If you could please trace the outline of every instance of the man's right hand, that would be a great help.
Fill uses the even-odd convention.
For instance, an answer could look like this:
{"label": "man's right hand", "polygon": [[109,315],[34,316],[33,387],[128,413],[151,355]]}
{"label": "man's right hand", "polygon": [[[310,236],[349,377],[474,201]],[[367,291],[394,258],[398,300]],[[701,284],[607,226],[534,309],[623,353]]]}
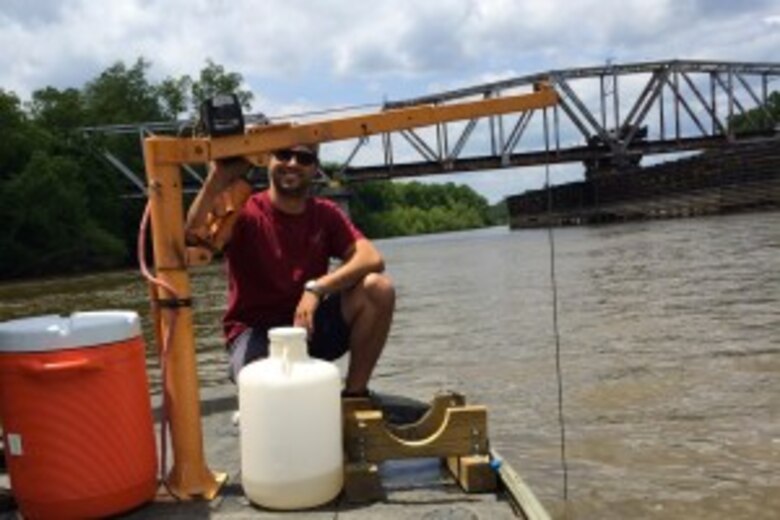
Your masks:
{"label": "man's right hand", "polygon": [[212,185],[210,187],[213,193],[218,193],[226,189],[236,180],[244,176],[253,165],[243,157],[237,157],[235,158],[223,159],[213,162],[206,183]]}
{"label": "man's right hand", "polygon": [[[213,241],[213,235],[209,221],[209,214],[213,213],[216,217],[224,216],[225,212],[220,206],[220,198],[228,196],[226,192],[239,179],[245,175],[253,165],[243,157],[224,159],[211,163],[208,176],[189,209],[185,229],[185,242],[190,245],[206,245]],[[220,249],[229,238],[229,230],[221,234],[220,244],[213,244],[213,248]]]}

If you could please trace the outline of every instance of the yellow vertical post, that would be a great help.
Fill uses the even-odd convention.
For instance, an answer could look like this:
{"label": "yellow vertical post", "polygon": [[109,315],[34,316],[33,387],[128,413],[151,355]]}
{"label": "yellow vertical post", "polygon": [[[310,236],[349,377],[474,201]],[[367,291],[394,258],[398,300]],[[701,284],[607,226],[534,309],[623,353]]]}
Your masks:
{"label": "yellow vertical post", "polygon": [[[177,497],[185,499],[196,497],[214,498],[226,476],[213,474],[207,467],[204,458],[196,359],[191,307],[187,303],[192,297],[187,269],[180,163],[170,159],[175,153],[175,140],[160,138],[149,138],[144,141],[144,151],[151,209],[151,219],[156,276],[176,290],[181,306],[176,307],[176,316],[172,339],[166,354],[166,380],[167,408],[170,424],[173,453],[173,465],[167,477],[168,488]],[[164,339],[169,335],[172,322],[171,312],[161,312],[161,334]],[[165,289],[156,288],[156,297],[164,304],[173,297]]]}

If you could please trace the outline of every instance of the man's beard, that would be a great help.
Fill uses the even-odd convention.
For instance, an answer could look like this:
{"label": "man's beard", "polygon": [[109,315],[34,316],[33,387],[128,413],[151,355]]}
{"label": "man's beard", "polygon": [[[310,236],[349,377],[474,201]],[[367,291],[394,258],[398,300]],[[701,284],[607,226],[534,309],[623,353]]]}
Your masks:
{"label": "man's beard", "polygon": [[301,182],[294,186],[288,186],[283,183],[281,179],[285,174],[279,175],[271,175],[271,182],[276,192],[283,196],[294,198],[302,198],[308,195],[310,183],[305,177],[301,178]]}

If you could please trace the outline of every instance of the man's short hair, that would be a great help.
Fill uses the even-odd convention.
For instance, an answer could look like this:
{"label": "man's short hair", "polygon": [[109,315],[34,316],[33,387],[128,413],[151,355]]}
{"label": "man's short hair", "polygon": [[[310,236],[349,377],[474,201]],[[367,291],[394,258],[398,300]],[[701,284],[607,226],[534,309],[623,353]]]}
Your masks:
{"label": "man's short hair", "polygon": [[289,149],[296,150],[305,150],[310,152],[317,156],[319,155],[319,143],[313,144],[297,144]]}

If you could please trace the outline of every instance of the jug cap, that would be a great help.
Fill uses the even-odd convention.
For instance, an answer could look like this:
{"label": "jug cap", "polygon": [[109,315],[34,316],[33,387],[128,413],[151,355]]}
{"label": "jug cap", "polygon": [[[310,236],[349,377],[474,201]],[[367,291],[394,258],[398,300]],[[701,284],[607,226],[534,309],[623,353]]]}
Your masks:
{"label": "jug cap", "polygon": [[302,327],[279,327],[275,328],[271,328],[268,332],[268,338],[272,343],[278,341],[291,342],[300,341],[305,342],[307,335],[306,329]]}
{"label": "jug cap", "polygon": [[302,361],[308,359],[308,348],[306,339],[307,335],[306,329],[301,327],[282,327],[269,329],[268,335],[270,342],[270,358],[281,358],[283,361],[283,368],[287,374],[291,368],[290,363],[294,361]]}

